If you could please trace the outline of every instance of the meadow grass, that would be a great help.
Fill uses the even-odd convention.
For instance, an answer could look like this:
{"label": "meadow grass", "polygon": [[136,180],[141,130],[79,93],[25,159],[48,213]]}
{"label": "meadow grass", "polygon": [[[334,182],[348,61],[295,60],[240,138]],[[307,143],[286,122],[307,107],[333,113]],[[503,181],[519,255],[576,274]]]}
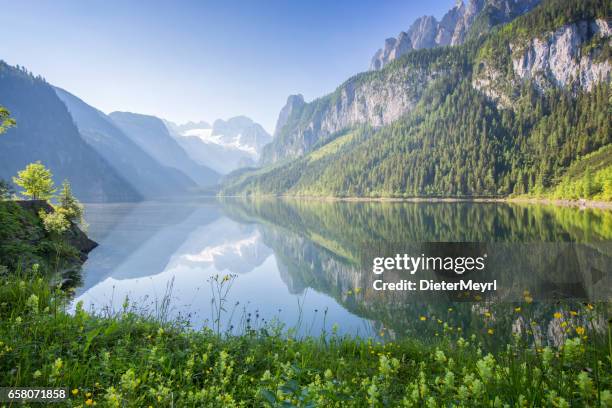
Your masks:
{"label": "meadow grass", "polygon": [[[70,396],[64,406],[153,407],[244,407],[257,406],[288,407],[345,406],[368,407],[432,407],[455,406],[471,407],[612,406],[611,379],[612,349],[609,322],[606,329],[597,331],[585,323],[601,315],[600,305],[583,305],[581,309],[555,314],[564,329],[563,344],[558,347],[542,346],[531,341],[528,332],[513,336],[505,345],[489,352],[487,341],[499,334],[492,329],[481,335],[462,333],[428,316],[414,317],[421,323],[439,325],[439,335],[426,342],[411,339],[380,341],[339,336],[333,331],[327,335],[300,338],[279,326],[269,325],[255,329],[246,327],[240,335],[222,334],[217,327],[193,330],[180,321],[164,320],[134,312],[126,305],[123,312],[102,316],[87,312],[78,304],[74,313],[67,313],[70,294],[34,271],[11,273],[5,270],[0,279],[0,385],[5,386],[70,387]],[[506,312],[529,316],[530,298]]]}

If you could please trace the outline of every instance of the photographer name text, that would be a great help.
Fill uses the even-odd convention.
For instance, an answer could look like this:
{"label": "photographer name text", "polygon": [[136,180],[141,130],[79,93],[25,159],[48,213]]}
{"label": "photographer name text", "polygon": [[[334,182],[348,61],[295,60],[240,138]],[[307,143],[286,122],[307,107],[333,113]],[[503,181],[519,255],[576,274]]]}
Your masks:
{"label": "photographer name text", "polygon": [[[382,277],[383,272],[391,271],[407,273],[413,275],[420,271],[430,271],[447,273],[453,272],[457,275],[462,275],[467,272],[477,272],[485,270],[487,254],[477,257],[454,257],[426,256],[422,254],[418,256],[410,256],[406,254],[398,254],[393,257],[377,257],[372,260],[372,272],[376,275]],[[444,280],[438,281],[427,279],[404,279],[394,282],[386,282],[382,279],[375,279],[372,287],[376,291],[459,291],[484,292],[497,290],[497,280],[482,282],[471,279],[463,279],[448,281]]]}

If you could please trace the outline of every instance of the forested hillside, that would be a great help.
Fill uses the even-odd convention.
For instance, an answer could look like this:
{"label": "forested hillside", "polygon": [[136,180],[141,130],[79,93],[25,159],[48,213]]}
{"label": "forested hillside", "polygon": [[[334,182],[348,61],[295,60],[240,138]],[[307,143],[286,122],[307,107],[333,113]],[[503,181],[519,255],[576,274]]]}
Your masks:
{"label": "forested hillside", "polygon": [[[610,45],[609,0],[548,0],[526,14],[484,36],[476,36],[461,46],[413,51],[387,65],[383,70],[361,74],[348,81],[331,95],[296,107],[268,149],[268,166],[254,171],[237,173],[228,178],[222,194],[267,194],[398,197],[431,196],[493,196],[551,191],[564,180],[566,170],[580,158],[610,144]],[[587,197],[612,195],[612,181],[603,172],[603,179]],[[355,112],[379,112],[381,120],[373,120],[367,115],[360,117]],[[421,80],[420,89],[413,81],[416,76]],[[401,95],[394,93],[403,86],[405,90]],[[378,96],[386,93],[391,96],[385,99]],[[609,148],[599,155],[610,155]],[[367,89],[374,89],[373,94],[367,95]],[[393,86],[381,91],[385,84]],[[395,103],[408,100],[414,103]]]}
{"label": "forested hillside", "polygon": [[29,163],[39,161],[52,170],[57,183],[70,178],[75,193],[81,200],[89,202],[134,201],[141,198],[140,194],[101,156],[83,140],[71,116],[63,102],[58,98],[53,88],[42,77],[36,77],[22,68],[10,66],[0,60],[0,88],[1,104],[7,108],[17,124],[0,137],[0,179],[10,180]]}

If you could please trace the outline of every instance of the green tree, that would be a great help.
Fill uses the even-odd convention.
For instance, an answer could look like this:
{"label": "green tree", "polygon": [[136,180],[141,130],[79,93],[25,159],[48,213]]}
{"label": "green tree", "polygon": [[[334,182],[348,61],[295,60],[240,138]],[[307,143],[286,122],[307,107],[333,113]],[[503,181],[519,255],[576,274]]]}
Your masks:
{"label": "green tree", "polygon": [[31,198],[35,200],[47,200],[51,198],[55,192],[54,183],[52,179],[52,173],[39,160],[38,162],[27,165],[25,169],[19,172],[17,176],[12,179],[14,183],[24,189],[23,195]]}
{"label": "green tree", "polygon": [[68,180],[64,180],[59,194],[58,199],[59,206],[57,207],[57,211],[63,213],[69,222],[80,223],[83,221],[83,217],[84,211],[83,206],[73,194],[72,191],[71,186]]}
{"label": "green tree", "polygon": [[596,187],[593,173],[590,167],[587,166],[583,176],[583,183],[582,196],[585,198],[591,198],[596,192]]}
{"label": "green tree", "polygon": [[12,187],[10,183],[5,180],[0,179],[0,201],[2,201],[7,200],[11,198],[14,192]]}
{"label": "green tree", "polygon": [[15,120],[10,117],[10,112],[5,108],[1,106],[0,107],[0,134],[4,133],[7,129],[13,126],[16,124]]}

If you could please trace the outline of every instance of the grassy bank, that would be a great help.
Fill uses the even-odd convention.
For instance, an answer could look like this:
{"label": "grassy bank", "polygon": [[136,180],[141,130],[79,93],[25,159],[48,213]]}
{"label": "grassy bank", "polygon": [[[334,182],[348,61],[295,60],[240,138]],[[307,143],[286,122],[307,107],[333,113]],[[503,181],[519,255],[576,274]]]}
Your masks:
{"label": "grassy bank", "polygon": [[[300,339],[271,326],[235,336],[218,335],[211,330],[193,331],[178,322],[164,323],[126,311],[111,317],[95,316],[78,307],[73,315],[64,312],[70,296],[51,285],[48,279],[29,272],[2,275],[0,289],[0,381],[3,386],[67,386],[71,391],[67,406],[108,406],[113,407],[174,406],[178,407],[223,406],[467,406],[612,406],[611,381],[612,348],[608,331],[595,331],[588,324],[597,313],[596,306],[587,305],[558,315],[566,334],[565,344],[558,348],[536,346],[529,332],[516,337],[508,344],[489,355],[487,344],[497,334],[493,328],[480,335],[463,335],[457,329],[436,321],[433,316],[415,317],[424,324],[439,325],[438,334],[426,345],[410,339],[383,343],[334,336]],[[527,317],[532,306],[528,298],[524,305],[515,305],[507,313],[519,313]]]}

